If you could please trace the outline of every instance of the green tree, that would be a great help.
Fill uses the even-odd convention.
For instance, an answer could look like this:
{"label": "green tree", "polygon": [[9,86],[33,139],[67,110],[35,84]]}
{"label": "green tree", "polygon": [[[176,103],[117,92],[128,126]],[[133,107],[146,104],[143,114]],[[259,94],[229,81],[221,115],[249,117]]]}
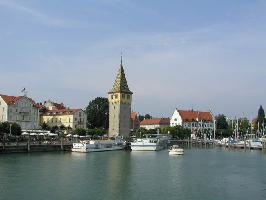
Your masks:
{"label": "green tree", "polygon": [[148,134],[148,130],[144,128],[143,129],[142,127],[138,129],[137,133],[137,137],[141,138],[145,135]]}
{"label": "green tree", "polygon": [[107,134],[107,130],[103,129],[88,129],[87,131],[88,135],[97,136],[102,136]]}
{"label": "green tree", "polygon": [[86,135],[86,130],[82,128],[76,128],[74,131],[74,133],[75,135],[84,136]]}
{"label": "green tree", "polygon": [[216,121],[216,131],[217,129],[216,137],[218,138],[222,138],[232,136],[233,132],[232,128],[229,125],[226,119],[226,116],[223,114],[219,114],[219,115],[215,117]]}
{"label": "green tree", "polygon": [[263,108],[261,104],[260,107],[258,111],[258,114],[255,127],[256,131],[258,129],[258,125],[260,130],[262,129],[262,126],[264,126],[265,120],[265,113]]}
{"label": "green tree", "polygon": [[152,116],[149,114],[147,114],[143,117],[146,119],[152,119]]}
{"label": "green tree", "polygon": [[59,129],[59,127],[57,126],[53,126],[50,131],[52,133],[56,133]]}
{"label": "green tree", "polygon": [[145,117],[143,115],[139,115],[138,118],[140,122],[144,120]]}
{"label": "green tree", "polygon": [[87,119],[87,127],[91,129],[97,128],[101,128],[108,129],[109,121],[109,107],[108,98],[98,97],[93,100],[89,102],[89,104],[86,109]]}
{"label": "green tree", "polygon": [[226,116],[222,114],[218,114],[220,115],[216,116],[216,128],[219,129],[228,129],[228,124],[226,118]]}
{"label": "green tree", "polygon": [[50,130],[51,129],[45,122],[41,124],[41,128],[44,130]]}
{"label": "green tree", "polygon": [[250,123],[248,119],[246,118],[242,118],[240,119],[239,120],[239,131],[241,135],[247,134],[250,129]]}
{"label": "green tree", "polygon": [[4,122],[2,123],[0,123],[0,132],[2,135],[5,134],[9,134],[11,130],[11,132],[12,135],[20,136],[22,132],[21,129],[20,125],[16,123]]}
{"label": "green tree", "polygon": [[138,118],[140,122],[144,120],[145,119],[152,119],[152,116],[150,114],[146,114],[144,115],[139,115]]}

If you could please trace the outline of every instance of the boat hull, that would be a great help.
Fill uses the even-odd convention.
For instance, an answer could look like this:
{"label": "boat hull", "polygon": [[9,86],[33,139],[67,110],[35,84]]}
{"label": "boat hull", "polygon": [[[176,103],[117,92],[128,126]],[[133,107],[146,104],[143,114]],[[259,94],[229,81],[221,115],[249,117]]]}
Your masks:
{"label": "boat hull", "polygon": [[152,146],[142,145],[131,145],[131,150],[134,151],[155,151],[162,150],[156,146]]}
{"label": "boat hull", "polygon": [[126,147],[114,147],[110,148],[106,148],[92,149],[73,149],[73,147],[71,151],[73,152],[86,153],[93,152],[97,152],[112,151],[122,150]]}
{"label": "boat hull", "polygon": [[183,155],[184,153],[184,151],[183,150],[179,150],[177,151],[169,151],[169,155]]}

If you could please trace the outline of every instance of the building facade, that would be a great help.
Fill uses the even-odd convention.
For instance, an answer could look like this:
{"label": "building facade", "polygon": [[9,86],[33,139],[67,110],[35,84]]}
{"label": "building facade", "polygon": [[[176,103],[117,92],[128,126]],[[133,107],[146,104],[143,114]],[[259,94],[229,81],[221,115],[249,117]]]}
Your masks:
{"label": "building facade", "polygon": [[136,112],[131,112],[131,120],[130,127],[131,131],[135,131],[135,130],[139,129],[140,125],[140,122],[138,116]]}
{"label": "building facade", "polygon": [[62,109],[58,110],[49,110],[41,115],[41,123],[45,123],[50,127],[55,127],[55,126],[59,127],[63,126],[66,128],[76,129],[77,128],[81,128],[85,129],[86,127],[87,119],[86,115],[84,111],[80,109]]}
{"label": "building facade", "polygon": [[144,119],[144,120],[140,122],[140,127],[143,128],[147,129],[148,130],[152,129],[156,129],[169,126],[170,124],[170,119],[168,118],[154,118],[150,119]]}
{"label": "building facade", "polygon": [[128,138],[130,134],[130,119],[131,111],[132,93],[129,88],[127,82],[122,63],[122,58],[121,61],[120,68],[117,74],[116,79],[111,90],[108,94],[109,108],[109,129],[108,136],[110,137],[123,136],[124,138]]}
{"label": "building facade", "polygon": [[66,108],[64,104],[62,103],[57,103],[50,100],[46,101],[44,101],[44,103],[40,105],[42,109],[41,116],[41,124],[44,123],[48,125],[49,127],[53,127],[57,126],[58,127],[62,127],[74,129],[79,128],[84,128],[85,130],[87,123],[87,117],[85,112],[81,109],[74,109]]}
{"label": "building facade", "polygon": [[4,95],[0,94],[0,122],[4,122],[6,121],[19,124],[21,126],[22,130],[37,129],[39,128],[39,108],[37,104],[30,98],[26,96],[14,96]]}
{"label": "building facade", "polygon": [[179,125],[192,130],[192,132],[202,130],[202,131],[206,130],[213,131],[214,129],[214,118],[213,114],[209,111],[203,111],[185,110],[181,110],[175,109],[170,121],[170,126],[175,126]]}

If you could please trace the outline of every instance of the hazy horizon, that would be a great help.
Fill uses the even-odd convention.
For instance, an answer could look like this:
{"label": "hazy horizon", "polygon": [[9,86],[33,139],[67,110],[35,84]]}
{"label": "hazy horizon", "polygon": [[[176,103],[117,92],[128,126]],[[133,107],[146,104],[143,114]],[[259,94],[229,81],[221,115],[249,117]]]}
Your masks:
{"label": "hazy horizon", "polygon": [[99,96],[107,98],[107,93],[111,88],[120,65],[120,52],[123,51],[123,63],[129,87],[134,92],[132,110],[142,114],[148,113],[158,117],[170,117],[175,109],[211,110],[216,114],[222,113],[230,117],[240,117],[244,116],[250,119],[256,117],[260,105],[266,106],[266,94],[263,89],[263,84],[266,79],[266,62],[264,54],[266,50],[266,1],[260,0],[215,1],[211,0],[181,0],[177,1],[125,0],[54,1],[50,0],[0,0],[0,43],[2,47],[0,51],[0,93],[10,95],[21,95],[21,89],[25,87],[28,91],[28,95],[38,102],[50,99],[57,102],[64,102],[67,106],[85,108],[89,101]]}

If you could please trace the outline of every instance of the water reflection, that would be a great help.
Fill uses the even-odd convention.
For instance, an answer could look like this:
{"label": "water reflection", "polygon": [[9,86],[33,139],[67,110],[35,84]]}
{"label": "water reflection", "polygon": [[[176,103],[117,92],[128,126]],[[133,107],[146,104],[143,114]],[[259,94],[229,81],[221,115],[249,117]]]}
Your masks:
{"label": "water reflection", "polygon": [[185,199],[211,199],[221,200],[226,199],[249,199],[264,200],[266,195],[266,157],[264,152],[256,151],[244,152],[246,151],[234,151],[217,149],[186,149],[184,156],[169,156],[167,151],[153,152],[129,152],[123,151],[91,153],[86,154],[62,153],[45,153],[0,155],[0,199],[17,199],[24,200],[33,199],[44,200],[48,199],[52,200],[65,199],[108,199],[112,200],[125,199],[131,200],[140,199],[168,200]]}

